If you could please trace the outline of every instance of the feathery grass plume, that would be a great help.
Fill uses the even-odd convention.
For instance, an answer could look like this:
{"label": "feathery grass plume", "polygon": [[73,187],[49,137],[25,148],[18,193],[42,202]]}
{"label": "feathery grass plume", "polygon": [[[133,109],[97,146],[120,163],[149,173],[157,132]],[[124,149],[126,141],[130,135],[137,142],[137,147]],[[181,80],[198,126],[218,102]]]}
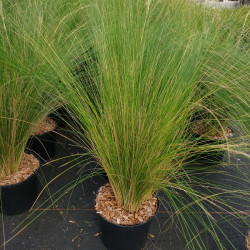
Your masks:
{"label": "feathery grass plume", "polygon": [[[98,1],[92,14],[95,39],[100,73],[95,81],[99,91],[99,104],[98,111],[89,109],[86,130],[87,137],[91,142],[94,154],[107,174],[116,196],[117,201],[130,211],[136,211],[144,200],[148,198],[150,194],[156,191],[163,182],[168,182],[180,167],[179,156],[184,160],[187,147],[182,136],[191,111],[196,83],[199,78],[198,71],[198,61],[201,51],[200,37],[189,27],[189,31],[180,40],[180,33],[175,31],[173,23],[178,23],[179,29],[184,31],[191,23],[182,23],[182,19],[174,16],[171,12],[175,12],[172,5],[165,6],[156,1],[128,1],[120,3],[116,1],[102,2]],[[86,111],[81,109],[77,116],[81,119]],[[179,15],[184,13],[176,11]]]}

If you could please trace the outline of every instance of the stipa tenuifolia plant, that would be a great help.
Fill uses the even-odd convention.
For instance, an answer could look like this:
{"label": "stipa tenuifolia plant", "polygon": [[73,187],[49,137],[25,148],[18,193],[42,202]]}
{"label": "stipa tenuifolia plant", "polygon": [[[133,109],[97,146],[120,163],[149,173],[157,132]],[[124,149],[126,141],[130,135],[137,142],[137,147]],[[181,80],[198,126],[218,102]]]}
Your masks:
{"label": "stipa tenuifolia plant", "polygon": [[[150,1],[144,3],[140,1],[122,3],[112,2],[108,3],[97,2],[95,12],[99,16],[94,16],[94,31],[98,61],[99,73],[94,80],[99,92],[95,97],[95,104],[87,102],[81,107],[72,103],[78,117],[86,126],[86,132],[94,154],[106,171],[118,201],[131,211],[136,211],[144,199],[168,183],[183,166],[185,158],[194,147],[184,137],[190,115],[197,103],[201,105],[203,100],[207,95],[199,96],[196,92],[198,84],[206,72],[204,63],[211,63],[206,57],[223,37],[218,30],[216,20],[212,20],[209,25],[200,21],[210,16],[199,16],[199,8],[189,3],[182,2],[176,5],[171,0],[166,3]],[[211,89],[210,94],[220,88],[207,83]],[[220,87],[225,82],[225,76],[221,74],[221,82],[217,81]],[[224,58],[220,58],[222,66]],[[174,29],[177,25],[179,30]],[[190,10],[185,11],[184,7]]]}
{"label": "stipa tenuifolia plant", "polygon": [[[212,193],[208,190],[218,184],[206,182],[205,191],[196,191],[194,185],[203,185],[204,181],[192,176],[185,167],[190,152],[214,150],[219,145],[197,146],[195,142],[190,142],[187,131],[190,118],[198,105],[205,106],[204,102],[205,98],[218,90],[218,86],[207,81],[210,91],[204,95],[197,94],[197,89],[206,72],[203,68],[211,66],[207,56],[216,54],[219,42],[226,48],[228,41],[216,18],[212,19],[209,11],[205,13],[191,2],[183,1],[177,3],[173,1],[96,1],[92,10],[90,20],[94,41],[93,45],[96,52],[97,62],[92,64],[92,68],[95,74],[87,74],[87,77],[92,77],[92,88],[97,90],[90,99],[85,87],[76,79],[75,84],[64,82],[69,89],[73,89],[70,104],[80,124],[85,131],[82,136],[90,145],[90,151],[106,172],[118,203],[131,212],[137,211],[142,203],[152,194],[160,190],[164,191],[176,211],[180,211],[178,205],[190,215],[186,219],[181,213],[176,212],[182,222],[182,229],[190,247],[194,247],[193,243],[195,240],[201,249],[205,246],[197,240],[200,235],[193,218],[198,219],[203,227],[211,233],[217,243],[221,247],[216,230],[218,226],[209,211],[224,206],[234,211],[231,204],[226,204],[220,196]],[[226,75],[218,71],[216,78],[218,84],[225,84],[227,79],[234,76]],[[228,187],[218,186],[221,193],[236,193]],[[205,215],[206,219],[196,214],[195,203]],[[218,65],[225,63],[226,57],[219,57]],[[239,73],[241,64],[239,63],[234,70]],[[182,196],[183,191],[189,198],[189,202]],[[245,191],[237,190],[238,194],[245,195]],[[238,93],[236,89],[228,92],[233,94]],[[235,102],[242,103],[239,95]],[[241,85],[234,85],[238,88],[241,89]],[[211,204],[206,207],[203,203]],[[216,115],[216,111],[209,108]],[[193,226],[195,231],[190,232]],[[227,44],[223,44],[224,38]]]}
{"label": "stipa tenuifolia plant", "polygon": [[[242,38],[240,35],[238,38],[238,42],[233,42],[225,47],[218,46],[211,51],[209,49],[206,60],[202,68],[203,75],[197,88],[197,95],[201,94],[202,102],[197,106],[198,114],[198,118],[203,124],[203,132],[212,138],[217,136],[226,140],[227,136],[226,137],[225,129],[230,125],[235,131],[239,129],[235,128],[241,125],[241,133],[247,135],[249,132],[249,113],[248,90],[248,82],[249,74],[248,70],[249,52],[246,48],[243,50],[238,47],[238,45]],[[235,126],[231,122],[236,122],[241,121]]]}
{"label": "stipa tenuifolia plant", "polygon": [[[249,26],[249,10],[244,7],[232,10],[224,9],[218,9],[215,13],[221,28],[214,31],[221,32],[220,37],[216,36],[218,42],[207,43],[208,49],[201,70],[203,75],[197,87],[197,94],[201,94],[202,102],[197,105],[197,112],[195,117],[202,125],[201,129],[205,136],[212,138],[217,137],[225,141],[228,137],[226,130],[229,125],[233,129],[233,134],[238,130],[236,126],[241,126],[241,133],[248,135],[249,129],[248,123],[249,116],[248,87],[249,48],[248,44]],[[236,122],[238,120],[242,121],[235,126],[230,121]]]}
{"label": "stipa tenuifolia plant", "polygon": [[[88,37],[85,27],[86,23],[82,14],[85,4],[81,1],[76,1],[72,4],[67,1],[20,1],[10,0],[8,1],[0,1],[1,49],[0,47],[1,63],[0,67],[1,73],[0,87],[1,99],[1,112],[0,116],[1,122],[1,169],[4,169],[4,175],[8,175],[17,169],[28,139],[37,126],[42,123],[49,113],[55,110],[58,106],[63,105],[66,99],[59,98],[64,87],[59,81],[67,79],[68,83],[74,80],[72,72],[76,72],[81,64],[82,59],[81,54],[87,51],[91,56],[91,51],[89,47],[84,48]],[[62,64],[63,59],[69,63],[74,63],[69,76],[67,67]],[[56,54],[56,49],[61,51],[61,55]],[[11,160],[12,164],[6,164]],[[12,148],[7,146],[12,144]]]}
{"label": "stipa tenuifolia plant", "polygon": [[[190,139],[189,127],[190,119],[195,112],[197,106],[206,106],[204,100],[219,88],[209,81],[206,82],[209,92],[204,94],[197,89],[211,63],[207,56],[217,54],[218,43],[226,47],[230,41],[221,27],[215,12],[211,10],[205,10],[189,1],[131,1],[108,0],[110,1],[94,1],[87,7],[85,14],[88,18],[88,40],[83,34],[86,30],[86,26],[76,27],[74,31],[69,33],[62,47],[53,36],[40,36],[42,44],[36,42],[37,38],[23,32],[34,51],[46,60],[51,69],[43,74],[59,79],[63,88],[61,93],[67,100],[82,130],[77,131],[85,146],[89,147],[89,154],[95,157],[107,174],[117,202],[130,212],[135,212],[148,197],[162,189],[182,223],[180,227],[190,247],[194,247],[194,241],[200,249],[205,248],[205,243],[199,242],[200,232],[195,219],[210,233],[220,248],[221,244],[217,234],[218,225],[210,212],[220,208],[236,212],[236,216],[240,217],[240,213],[231,204],[223,201],[222,196],[227,193],[247,199],[245,192],[240,189],[234,190],[228,186],[218,185],[195,176],[186,169],[190,152],[207,151],[212,147],[200,146]],[[214,67],[218,84],[225,84],[228,76]],[[67,18],[72,19],[70,14],[59,22],[62,31],[58,33],[63,38],[63,27],[67,28]],[[82,74],[76,74],[75,69],[80,61],[83,68]],[[218,65],[225,63],[226,58],[222,56],[218,58]],[[205,218],[195,212],[198,206]],[[202,185],[202,190],[195,190],[196,185]],[[240,64],[235,66],[235,71],[239,71]],[[183,216],[183,211],[187,211],[188,217]],[[212,188],[216,188],[219,193],[214,193]],[[86,53],[91,50],[94,55]],[[222,219],[227,220],[222,214]],[[238,89],[242,85],[236,85]]]}
{"label": "stipa tenuifolia plant", "polygon": [[46,70],[46,66],[43,61],[34,54],[30,44],[26,42],[26,38],[20,33],[17,27],[12,24],[16,22],[20,30],[28,28],[35,37],[39,32],[39,26],[29,25],[26,19],[21,19],[25,15],[26,11],[30,13],[29,20],[32,24],[32,17],[38,17],[29,8],[25,9],[25,5],[16,5],[15,1],[8,1],[3,4],[1,0],[0,5],[0,62],[0,153],[0,179],[1,179],[17,171],[29,138],[35,130],[37,126],[43,122],[46,118],[51,109],[58,105],[56,95],[52,94],[47,82],[46,78],[43,77],[41,69]]}
{"label": "stipa tenuifolia plant", "polygon": [[[118,203],[122,204],[128,211],[137,211],[141,204],[153,193],[159,190],[163,190],[174,207],[178,211],[178,204],[182,204],[182,209],[191,215],[186,218],[177,212],[182,222],[182,226],[186,240],[191,242],[199,236],[198,230],[192,217],[198,219],[204,228],[210,232],[221,247],[216,232],[218,226],[209,212],[215,210],[212,205],[219,207],[225,206],[232,212],[231,204],[226,204],[221,197],[210,192],[209,188],[216,186],[221,193],[235,193],[230,187],[226,187],[206,181],[206,187],[204,191],[196,191],[192,186],[205,184],[205,180],[189,174],[185,167],[185,160],[191,152],[215,150],[219,145],[201,146],[196,146],[194,141],[191,145],[186,135],[189,118],[197,105],[203,106],[211,111],[218,118],[217,106],[212,109],[205,101],[207,97],[218,92],[223,86],[232,99],[229,108],[242,107],[244,113],[247,106],[244,90],[246,83],[245,67],[243,58],[239,60],[233,58],[234,53],[238,53],[234,49],[225,56],[215,57],[219,50],[219,45],[226,50],[230,41],[216,19],[212,19],[209,12],[205,16],[200,9],[187,2],[159,1],[127,1],[123,3],[112,1],[102,3],[98,1],[92,14],[94,18],[94,31],[99,70],[98,76],[94,80],[99,92],[95,97],[98,108],[88,101],[82,105],[71,103],[81,123],[85,125],[86,136],[91,143],[93,154],[107,173]],[[213,81],[206,81],[208,92],[201,95],[197,94],[197,88],[211,67],[212,58],[217,58],[217,65],[213,66],[214,75],[209,75]],[[195,203],[205,214],[207,219],[195,214]],[[231,69],[223,72],[224,65],[231,58]],[[241,109],[237,108],[238,112],[234,112],[234,119],[240,121]],[[229,102],[226,97],[222,97],[221,101],[224,105]],[[189,197],[189,202],[183,198],[182,191]],[[241,83],[236,80],[242,72]],[[241,190],[237,190],[238,194],[246,194]],[[193,233],[189,232],[193,225],[194,229]],[[200,242],[199,248],[205,247]],[[203,203],[211,204],[206,207]],[[85,96],[83,91],[81,97]]]}
{"label": "stipa tenuifolia plant", "polygon": [[[98,111],[100,115],[91,116],[86,133],[92,144],[93,152],[108,176],[119,204],[123,204],[126,210],[133,212],[137,211],[142,203],[153,193],[175,176],[181,166],[179,157],[183,160],[187,151],[187,146],[183,140],[183,135],[191,108],[191,101],[194,97],[194,91],[198,76],[198,59],[201,52],[201,48],[199,38],[193,38],[190,33],[178,40],[179,33],[162,24],[166,23],[170,26],[176,21],[184,31],[186,24],[176,18],[171,20],[166,9],[161,10],[162,4],[148,1],[147,4],[140,1],[133,3],[129,1],[125,3],[110,2],[102,4],[98,2],[96,12],[101,14],[95,25],[99,26],[100,30],[94,29],[99,56],[100,78],[95,79],[99,92],[100,98]],[[170,11],[174,7],[168,4]],[[105,16],[110,11],[110,15]]]}

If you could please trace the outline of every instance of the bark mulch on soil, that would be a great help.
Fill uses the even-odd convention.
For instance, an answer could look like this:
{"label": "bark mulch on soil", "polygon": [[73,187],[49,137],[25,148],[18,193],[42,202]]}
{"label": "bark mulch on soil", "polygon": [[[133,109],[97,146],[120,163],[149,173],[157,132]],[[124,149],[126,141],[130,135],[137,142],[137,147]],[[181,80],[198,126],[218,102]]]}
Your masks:
{"label": "bark mulch on soil", "polygon": [[122,225],[132,225],[139,224],[143,223],[147,221],[156,213],[157,207],[157,198],[153,195],[148,198],[145,202],[143,202],[140,208],[137,212],[132,213],[125,210],[124,207],[119,205],[116,201],[112,188],[110,184],[106,184],[100,188],[97,195],[96,199],[96,203],[95,207],[97,212],[98,213],[107,220],[115,224]]}
{"label": "bark mulch on soil", "polygon": [[15,184],[25,180],[37,170],[39,166],[39,161],[34,155],[30,154],[24,153],[21,161],[18,168],[18,171],[2,178],[0,180],[0,186]]}
{"label": "bark mulch on soil", "polygon": [[39,135],[52,131],[56,129],[57,125],[56,121],[55,121],[52,119],[48,117],[43,124],[38,125],[35,131],[32,135],[35,136]]}

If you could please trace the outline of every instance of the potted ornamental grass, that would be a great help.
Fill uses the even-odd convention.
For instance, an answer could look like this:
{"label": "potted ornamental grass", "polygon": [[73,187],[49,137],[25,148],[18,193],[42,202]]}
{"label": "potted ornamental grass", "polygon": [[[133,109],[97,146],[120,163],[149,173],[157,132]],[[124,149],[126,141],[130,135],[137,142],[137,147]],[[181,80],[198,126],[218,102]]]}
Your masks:
{"label": "potted ornamental grass", "polygon": [[[223,248],[219,237],[220,225],[213,215],[217,208],[230,213],[246,222],[232,202],[225,201],[224,197],[228,195],[237,197],[238,201],[250,199],[248,194],[242,190],[219,182],[210,181],[196,175],[186,167],[190,162],[190,156],[200,152],[207,152],[229,144],[199,145],[199,137],[194,141],[190,132],[190,118],[197,112],[197,106],[204,106],[207,95],[198,90],[205,73],[204,69],[211,62],[205,58],[210,52],[215,53],[214,46],[225,46],[222,38],[227,34],[220,25],[220,21],[211,9],[205,10],[191,1],[162,0],[158,1],[127,0],[123,1],[114,0],[85,2],[80,9],[88,21],[81,26],[76,25],[74,31],[68,33],[66,40],[62,39],[68,27],[68,23],[77,11],[70,12],[65,18],[57,19],[60,31],[47,28],[45,36],[32,37],[27,30],[21,30],[34,51],[51,69],[43,73],[47,79],[59,79],[60,86],[53,85],[55,89],[60,88],[59,95],[65,99],[78,124],[76,131],[89,155],[95,159],[107,174],[108,182],[100,188],[95,200],[95,208],[100,220],[102,241],[108,249],[142,249],[145,243],[149,226],[159,208],[161,201],[158,195],[160,191],[165,195],[165,199],[172,205],[174,216],[180,223],[179,228],[187,243],[187,248],[205,249],[207,244],[201,240],[201,234],[197,223],[209,233],[219,248]],[[84,70],[83,74],[77,74],[75,70],[80,61]],[[215,76],[222,83],[226,78],[226,71]],[[217,86],[207,81],[211,94],[217,91]],[[226,213],[219,213],[220,220],[228,221]],[[221,56],[218,63],[225,64],[226,57]],[[89,56],[87,52],[91,48],[95,56]],[[234,150],[234,145],[230,145],[230,150]],[[187,217],[182,215],[185,210]],[[41,37],[42,43],[38,42]]]}
{"label": "potted ornamental grass", "polygon": [[[216,53],[210,54],[209,58],[202,69],[204,74],[198,85],[197,95],[201,95],[202,101],[201,103],[197,105],[195,114],[191,121],[190,127],[195,137],[195,138],[200,137],[200,143],[215,144],[227,143],[229,140],[234,141],[240,141],[241,139],[249,134],[249,112],[248,89],[248,80],[249,76],[248,67],[248,51],[239,49],[238,45],[233,43],[225,50],[220,50],[216,47]],[[209,160],[220,159],[223,157],[223,151],[219,150],[217,158],[216,151],[206,155],[201,154],[202,158]],[[225,58],[222,60],[219,58]]]}
{"label": "potted ornamental grass", "polygon": [[[5,41],[8,46],[8,39],[12,45],[17,47],[13,53],[15,58],[11,59],[14,61],[16,60],[19,67],[28,74],[35,78],[37,91],[40,96],[36,100],[47,105],[47,109],[36,123],[30,135],[30,139],[27,143],[27,150],[36,155],[42,162],[51,160],[55,152],[55,144],[57,131],[54,130],[59,126],[63,126],[67,118],[63,107],[65,99],[60,99],[61,86],[60,81],[60,77],[54,74],[54,69],[47,62],[46,57],[46,50],[49,46],[46,42],[51,41],[56,42],[55,46],[59,47],[67,42],[67,35],[73,32],[75,26],[81,26],[81,16],[80,14],[82,6],[79,7],[79,3],[70,4],[66,1],[42,2],[37,1],[23,2],[10,1],[1,3],[3,16],[3,24],[2,35],[6,37]],[[63,30],[66,35],[62,36],[58,35]],[[22,45],[24,48],[24,54],[20,53]],[[10,49],[5,47],[6,55]],[[43,57],[39,57],[40,53],[43,53]],[[53,12],[47,12],[49,8]],[[38,50],[34,50],[34,45]],[[24,63],[21,58],[24,57]],[[66,51],[69,49],[64,47]],[[54,92],[51,92],[52,88]]]}
{"label": "potted ornamental grass", "polygon": [[[30,168],[30,175],[35,178],[33,188],[25,183],[26,189],[21,189],[21,193],[16,193],[16,189],[7,192],[8,184],[5,180],[11,178],[20,167],[30,161],[34,154],[40,161],[34,159],[35,164],[45,160],[49,161],[54,153],[54,146],[50,143],[54,141],[54,133],[48,130],[55,128],[55,124],[50,118],[64,121],[64,114],[60,114],[57,109],[64,106],[66,100],[65,95],[67,91],[60,82],[68,72],[62,64],[60,58],[55,58],[53,48],[60,48],[64,59],[68,62],[72,60],[72,54],[76,54],[75,51],[88,51],[89,47],[83,50],[82,39],[89,36],[84,31],[85,22],[81,10],[85,8],[81,0],[71,4],[66,1],[0,1],[0,40],[1,44],[0,53],[0,69],[1,77],[0,81],[1,107],[0,115],[1,135],[0,165],[1,169],[1,205],[4,212],[10,215],[22,212],[30,208],[37,196],[37,178]],[[71,49],[71,39],[81,27],[81,39],[77,39]],[[72,71],[77,72],[77,67],[82,61],[79,53],[79,58],[74,58],[75,62]],[[26,200],[25,193],[31,193],[30,199]],[[22,178],[18,178],[18,181],[27,178],[27,174]],[[60,70],[52,65],[60,65]],[[15,195],[16,199],[11,198],[11,194]],[[66,79],[71,82],[74,77]],[[57,114],[55,119],[52,113]],[[64,96],[61,95],[64,90]]]}
{"label": "potted ornamental grass", "polygon": [[[38,192],[38,182],[36,174],[39,167],[39,160],[27,148],[27,144],[32,134],[36,132],[38,127],[46,118],[49,113],[57,104],[57,97],[52,93],[50,93],[50,89],[46,83],[46,79],[41,76],[40,69],[44,67],[42,61],[35,56],[29,45],[12,23],[19,21],[19,28],[25,26],[24,22],[22,23],[18,12],[20,9],[10,8],[10,2],[4,5],[0,1],[0,14],[2,18],[0,24],[1,29],[0,36],[0,55],[1,59],[0,64],[0,73],[1,77],[0,82],[0,173],[1,203],[1,210],[9,215],[20,213],[30,208],[37,196]],[[11,15],[11,21],[8,15]]]}
{"label": "potted ornamental grass", "polygon": [[[40,122],[41,116],[38,117],[38,107],[44,115],[44,109],[39,103],[35,103],[33,97],[38,97],[39,95],[34,88],[34,82],[28,83],[30,79],[25,80],[8,67],[4,66],[4,71],[1,71],[1,82],[4,83],[0,85],[0,104],[1,108],[0,115],[1,133],[0,159],[1,173],[0,177],[1,197],[1,208],[6,214],[10,215],[22,212],[30,208],[34,201],[38,193],[36,173],[39,167],[39,160],[33,155],[25,151],[27,143],[34,127],[34,123]],[[7,75],[7,79],[3,76]]]}
{"label": "potted ornamental grass", "polygon": [[[213,42],[217,47],[223,32],[215,17],[208,26],[206,21],[211,17],[211,13],[204,11],[190,1],[153,1],[129,0],[121,2],[115,0],[111,1],[95,1],[88,9],[90,33],[93,37],[92,45],[97,61],[90,61],[86,71],[86,75],[69,80],[72,76],[70,72],[73,65],[63,60],[63,65],[68,67],[68,76],[60,80],[67,90],[64,94],[81,130],[77,131],[89,152],[103,168],[108,178],[108,183],[100,188],[95,200],[95,208],[100,217],[103,243],[109,249],[139,249],[143,247],[146,239],[149,224],[159,208],[157,194],[161,189],[171,202],[182,224],[184,236],[190,248],[197,246],[202,249],[205,245],[200,242],[198,231],[190,232],[192,226],[196,229],[192,213],[210,233],[219,246],[222,246],[215,230],[218,226],[212,215],[203,203],[219,208],[237,212],[230,203],[224,202],[220,195],[214,194],[208,189],[214,187],[224,193],[236,193],[228,187],[206,183],[206,192],[196,191],[195,186],[201,184],[198,176],[194,178],[185,167],[191,154],[210,151],[223,146],[215,144],[202,146],[192,141],[189,131],[190,117],[194,115],[197,104],[202,105],[207,95],[197,95],[197,89],[204,74],[205,57],[213,48]],[[180,209],[188,211],[190,218],[189,222],[178,212]],[[91,76],[92,97],[82,82],[88,83]],[[184,193],[190,200],[189,206],[180,201]],[[195,212],[200,208],[205,215],[206,219]],[[215,91],[218,88],[211,83],[209,87]],[[64,58],[58,48],[57,57]],[[60,63],[52,66],[61,70]],[[223,64],[225,57],[221,57],[219,62]],[[237,190],[243,196],[247,195],[241,190]],[[225,79],[225,75],[221,74],[221,79]],[[182,208],[177,207],[181,202]]]}
{"label": "potted ornamental grass", "polygon": [[[248,100],[249,56],[249,49],[246,44],[249,31],[248,19],[249,11],[245,7],[233,10],[213,10],[212,13],[218,18],[221,28],[216,31],[222,33],[217,38],[217,42],[213,44],[212,50],[209,45],[204,58],[204,62],[201,70],[203,75],[199,82],[197,89],[197,95],[201,95],[202,101],[196,107],[196,112],[191,118],[190,129],[195,139],[200,136],[199,144],[208,143],[217,144],[226,143],[230,140],[239,142],[249,134],[249,104]],[[225,147],[221,146],[221,150],[216,149],[212,153],[200,154],[200,157],[208,161],[217,162],[223,158]]]}

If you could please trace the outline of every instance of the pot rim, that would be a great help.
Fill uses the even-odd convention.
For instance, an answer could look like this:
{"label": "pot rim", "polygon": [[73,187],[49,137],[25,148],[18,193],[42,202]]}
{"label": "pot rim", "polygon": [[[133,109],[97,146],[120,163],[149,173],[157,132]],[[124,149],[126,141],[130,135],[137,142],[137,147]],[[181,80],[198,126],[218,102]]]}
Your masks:
{"label": "pot rim", "polygon": [[48,117],[54,121],[55,123],[56,121],[56,127],[54,129],[41,134],[35,135],[30,135],[30,139],[34,138],[35,137],[39,137],[44,136],[52,132],[53,134],[56,130],[56,128],[57,130],[59,126],[57,121],[54,119],[48,116]]}
{"label": "pot rim", "polygon": [[48,131],[42,134],[36,135],[31,135],[30,137],[31,139],[35,137],[40,137],[45,136],[50,133],[54,133],[57,128],[56,126],[56,128],[50,131]]}
{"label": "pot rim", "polygon": [[2,189],[6,189],[14,187],[18,187],[18,186],[23,184],[23,183],[27,182],[36,175],[39,170],[41,166],[41,163],[39,159],[33,154],[32,155],[39,161],[39,165],[38,167],[29,177],[22,181],[17,183],[6,185],[0,185],[0,190]]}

